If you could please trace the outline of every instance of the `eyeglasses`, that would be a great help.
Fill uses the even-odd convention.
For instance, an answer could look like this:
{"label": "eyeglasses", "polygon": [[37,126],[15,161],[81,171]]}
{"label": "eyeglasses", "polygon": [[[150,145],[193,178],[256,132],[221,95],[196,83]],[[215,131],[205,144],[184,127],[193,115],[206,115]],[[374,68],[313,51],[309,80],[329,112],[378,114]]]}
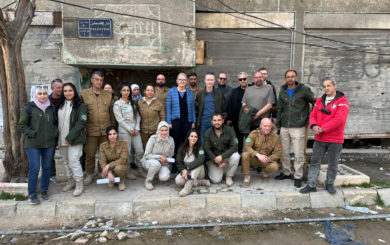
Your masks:
{"label": "eyeglasses", "polygon": [[248,79],[246,78],[240,78],[237,80],[242,81],[246,81]]}
{"label": "eyeglasses", "polygon": [[219,80],[227,80],[227,78],[219,78]]}

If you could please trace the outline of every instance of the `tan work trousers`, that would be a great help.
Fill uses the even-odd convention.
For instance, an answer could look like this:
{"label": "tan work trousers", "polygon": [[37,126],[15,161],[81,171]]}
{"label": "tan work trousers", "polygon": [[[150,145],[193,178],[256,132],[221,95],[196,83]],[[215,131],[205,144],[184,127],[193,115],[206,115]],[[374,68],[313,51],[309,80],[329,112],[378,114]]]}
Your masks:
{"label": "tan work trousers", "polygon": [[[100,144],[107,140],[107,136],[87,136],[86,138],[85,153],[86,151],[85,170],[88,175],[93,174],[94,174],[95,170],[96,161],[95,160],[95,156],[97,151]],[[101,170],[98,171],[101,172]],[[100,170],[100,165],[99,168]]]}
{"label": "tan work trousers", "polygon": [[279,167],[278,166],[277,162],[271,162],[267,163],[267,164],[262,162],[256,157],[251,157],[249,153],[245,152],[244,151],[241,155],[242,159],[241,161],[242,165],[242,171],[245,177],[246,176],[250,176],[250,166],[259,167],[261,167],[263,172],[267,174],[277,172]]}

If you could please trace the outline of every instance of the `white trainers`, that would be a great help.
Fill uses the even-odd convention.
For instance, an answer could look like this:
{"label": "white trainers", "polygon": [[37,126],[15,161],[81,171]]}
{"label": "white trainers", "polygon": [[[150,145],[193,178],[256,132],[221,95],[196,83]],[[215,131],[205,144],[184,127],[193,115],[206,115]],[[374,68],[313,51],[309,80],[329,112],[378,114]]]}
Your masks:
{"label": "white trainers", "polygon": [[154,187],[151,181],[147,179],[145,179],[145,185],[146,189],[151,190],[155,189],[154,188]]}
{"label": "white trainers", "polygon": [[246,176],[245,175],[244,180],[242,184],[242,186],[246,188],[250,186],[250,176]]}
{"label": "white trainers", "polygon": [[226,185],[229,187],[231,187],[233,184],[234,183],[231,176],[226,176]]}

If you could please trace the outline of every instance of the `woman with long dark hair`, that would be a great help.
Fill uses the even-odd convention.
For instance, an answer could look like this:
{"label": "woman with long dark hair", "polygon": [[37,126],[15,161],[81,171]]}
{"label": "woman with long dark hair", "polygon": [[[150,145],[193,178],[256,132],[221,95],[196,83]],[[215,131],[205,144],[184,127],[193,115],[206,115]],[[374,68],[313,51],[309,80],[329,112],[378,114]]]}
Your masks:
{"label": "woman with long dark hair", "polygon": [[73,196],[80,196],[84,190],[83,177],[83,171],[81,166],[80,159],[83,153],[83,146],[86,141],[85,127],[86,125],[88,112],[87,108],[81,100],[74,84],[70,83],[65,83],[63,86],[62,96],[58,108],[58,121],[59,137],[58,144],[60,153],[63,157],[66,169],[66,174],[69,180],[62,190],[66,192],[74,188]]}
{"label": "woman with long dark hair", "polygon": [[120,181],[117,188],[121,191],[125,190],[125,180],[126,174],[128,167],[128,163],[127,159],[128,155],[127,149],[127,145],[126,141],[118,140],[118,132],[115,126],[110,126],[106,129],[107,141],[102,143],[99,148],[100,156],[99,160],[99,164],[102,169],[102,178],[107,177],[109,180],[108,187],[113,188],[115,185],[115,177],[119,177]]}
{"label": "woman with long dark hair", "polygon": [[198,130],[193,129],[188,132],[186,139],[183,144],[179,147],[176,158],[176,161],[179,173],[175,179],[176,184],[179,186],[185,186],[179,193],[180,196],[184,196],[188,195],[191,191],[193,186],[203,185],[206,186],[210,186],[210,181],[205,179],[205,168],[204,170],[205,153],[201,145]]}
{"label": "woman with long dark hair", "polygon": [[[135,162],[138,168],[139,176],[145,177],[146,175],[142,167],[141,161],[144,151],[142,141],[140,134],[140,123],[141,117],[139,113],[139,108],[138,103],[132,100],[132,93],[130,84],[126,82],[122,82],[119,86],[119,93],[120,99],[114,103],[113,112],[114,110],[114,115],[119,126],[118,129],[118,135],[119,139],[125,140],[127,143],[129,156],[128,157],[128,162],[130,159],[130,155],[133,149],[134,150]],[[127,174],[127,178],[133,180],[137,177],[130,172],[129,172]]]}

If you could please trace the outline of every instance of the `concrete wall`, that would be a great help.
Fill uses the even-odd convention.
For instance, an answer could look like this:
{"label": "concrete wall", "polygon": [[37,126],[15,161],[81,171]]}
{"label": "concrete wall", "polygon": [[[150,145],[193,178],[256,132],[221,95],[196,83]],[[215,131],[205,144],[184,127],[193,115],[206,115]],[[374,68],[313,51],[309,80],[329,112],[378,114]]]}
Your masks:
{"label": "concrete wall", "polygon": [[[75,65],[99,65],[130,66],[156,66],[193,67],[195,64],[195,29],[174,26],[155,21],[119,15],[115,15],[99,11],[92,11],[63,5],[63,32],[64,36],[63,61],[68,64]],[[130,14],[160,20],[166,20],[186,26],[194,26],[195,22],[195,12],[194,3],[180,0],[146,2],[141,0],[131,1],[120,1],[104,0],[94,1],[74,0],[69,2],[121,13]],[[113,25],[113,38],[104,39],[100,38],[88,39],[82,39],[78,38],[77,27],[77,18],[108,18],[112,19]]]}

